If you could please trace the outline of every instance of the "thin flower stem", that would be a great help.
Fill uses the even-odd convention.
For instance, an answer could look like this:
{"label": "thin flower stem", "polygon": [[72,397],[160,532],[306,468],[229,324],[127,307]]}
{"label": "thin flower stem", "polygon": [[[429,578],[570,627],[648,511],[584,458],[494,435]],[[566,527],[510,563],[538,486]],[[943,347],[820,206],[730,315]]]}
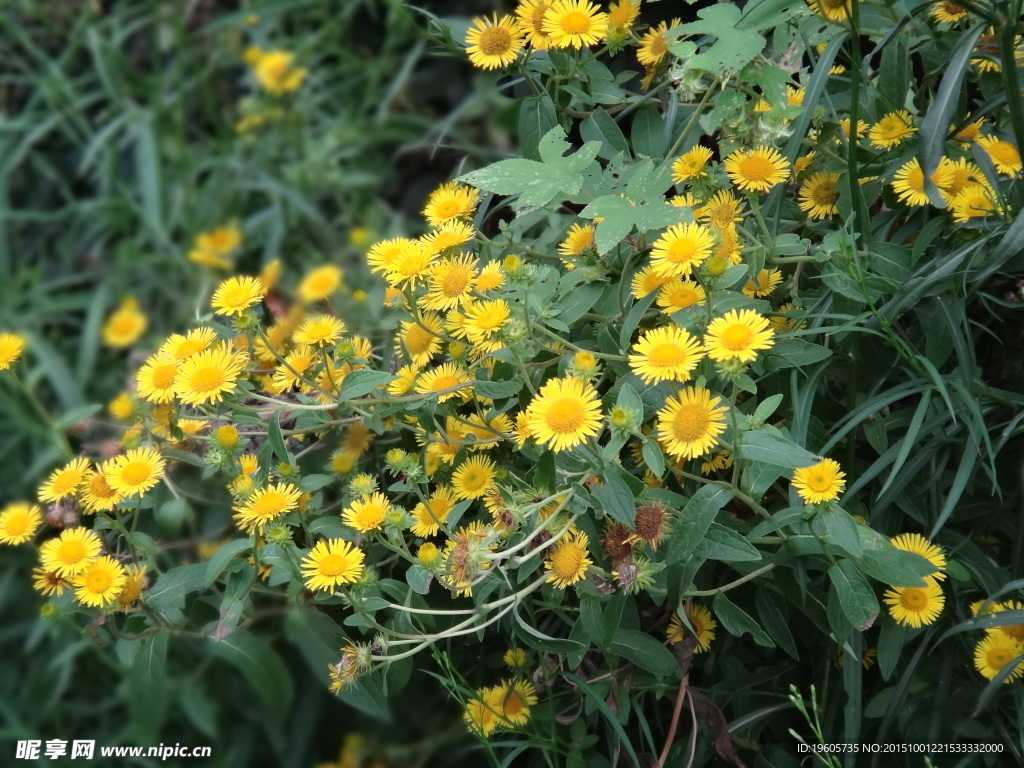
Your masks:
{"label": "thin flower stem", "polygon": [[761,575],[770,571],[775,567],[775,563],[770,563],[732,582],[712,590],[692,590],[685,593],[684,597],[709,596],[713,596],[728,591],[756,578]]}

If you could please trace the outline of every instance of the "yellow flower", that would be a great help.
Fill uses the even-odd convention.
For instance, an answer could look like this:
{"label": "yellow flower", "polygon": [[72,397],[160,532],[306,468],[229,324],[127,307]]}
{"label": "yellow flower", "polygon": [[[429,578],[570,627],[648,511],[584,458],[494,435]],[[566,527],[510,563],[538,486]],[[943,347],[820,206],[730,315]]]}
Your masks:
{"label": "yellow flower", "polygon": [[192,249],[188,254],[189,260],[199,264],[216,268],[227,269],[231,268],[231,261],[226,257],[241,245],[242,235],[240,228],[234,223],[198,234]]}
{"label": "yellow flower", "polygon": [[481,292],[487,292],[498,288],[502,286],[504,282],[504,273],[499,263],[495,262],[491,262],[482,269],[477,278],[476,289]]}
{"label": "yellow flower", "polygon": [[366,533],[381,527],[386,516],[392,507],[390,501],[381,492],[375,492],[366,498],[354,501],[342,513],[342,518],[345,524],[362,533]]}
{"label": "yellow flower", "polygon": [[540,390],[527,409],[527,422],[530,435],[540,444],[556,452],[572,448],[601,431],[601,407],[597,392],[591,384],[571,377],[549,380]]}
{"label": "yellow flower", "polygon": [[74,459],[63,467],[53,471],[38,490],[38,497],[40,501],[49,502],[55,502],[74,494],[82,483],[89,468],[89,463],[87,459],[79,457]]}
{"label": "yellow flower", "polygon": [[465,38],[469,59],[474,66],[485,69],[498,69],[506,67],[513,63],[524,46],[524,42],[522,29],[511,15],[504,15],[499,19],[495,13],[490,20],[485,17],[474,18]]}
{"label": "yellow flower", "polygon": [[221,283],[212,296],[211,305],[217,314],[232,316],[238,315],[262,300],[265,294],[262,284],[257,278],[245,276],[241,277],[230,277]]}
{"label": "yellow flower", "polygon": [[507,301],[497,300],[471,302],[464,307],[466,334],[471,342],[478,345],[491,340],[507,322],[511,314],[511,309]]}
{"label": "yellow flower", "polygon": [[917,131],[913,124],[912,118],[908,110],[898,110],[887,114],[871,127],[868,136],[873,145],[880,149],[890,149],[900,145],[903,141]]}
{"label": "yellow flower", "polygon": [[689,387],[674,397],[670,397],[658,413],[657,440],[671,456],[683,459],[695,458],[712,450],[717,442],[717,437],[725,431],[725,415],[727,408],[722,405],[722,400],[703,387]]}
{"label": "yellow flower", "polygon": [[364,553],[349,542],[339,539],[320,540],[301,562],[301,569],[307,588],[312,591],[332,590],[341,585],[357,581],[364,572]]}
{"label": "yellow flower", "polygon": [[40,557],[43,568],[48,571],[53,571],[63,578],[71,577],[81,572],[99,553],[101,546],[101,539],[92,531],[83,527],[65,528],[59,537],[49,540],[43,544],[40,550]]}
{"label": "yellow flower", "polygon": [[45,596],[53,596],[62,594],[69,583],[54,570],[48,570],[42,567],[33,569],[33,588]]}
{"label": "yellow flower", "polygon": [[164,473],[165,462],[156,448],[145,448],[129,450],[125,455],[119,456],[107,463],[105,470],[106,481],[113,490],[127,497],[145,493],[159,482]]}
{"label": "yellow flower", "polygon": [[674,324],[657,328],[644,334],[634,347],[635,354],[629,354],[629,367],[647,384],[655,384],[661,381],[673,381],[684,382],[692,378],[692,372],[703,356],[703,350],[699,341],[682,328]]}
{"label": "yellow flower", "polygon": [[126,567],[126,579],[118,595],[117,599],[121,610],[127,610],[137,601],[146,585],[146,567],[134,564]]}
{"label": "yellow flower", "polygon": [[710,254],[715,241],[709,228],[699,224],[686,223],[669,227],[666,231],[653,245],[651,257],[651,265],[660,274],[672,277],[688,277],[694,268],[700,265]]}
{"label": "yellow flower", "polygon": [[297,487],[290,483],[282,482],[271,485],[254,493],[242,504],[236,507],[235,518],[240,528],[248,533],[261,532],[266,524],[297,507],[302,493]]}
{"label": "yellow flower", "polygon": [[174,397],[174,386],[180,362],[170,358],[162,357],[158,354],[151,356],[139,370],[136,375],[136,382],[139,395],[145,400],[156,403],[165,403],[171,401]]}
{"label": "yellow flower", "polygon": [[701,462],[701,472],[705,475],[709,475],[713,472],[729,468],[733,465],[733,459],[727,450],[722,450],[714,453]]}
{"label": "yellow flower", "polygon": [[977,143],[986,153],[993,163],[998,173],[1012,178],[1022,170],[1022,159],[1018,148],[1013,144],[994,136],[982,136],[977,139]]}
{"label": "yellow flower", "polygon": [[335,317],[328,315],[321,315],[306,319],[293,336],[294,344],[322,347],[333,344],[339,340],[346,330],[344,323]]}
{"label": "yellow flower", "polygon": [[[840,130],[844,139],[848,141],[850,134],[850,118],[849,117],[839,120]],[[868,125],[858,117],[857,123],[856,134],[857,138],[862,138],[868,130]]]}
{"label": "yellow flower", "polygon": [[472,240],[477,235],[471,223],[461,221],[454,221],[443,225],[419,238],[419,243],[432,255],[442,254],[463,245]]}
{"label": "yellow flower", "polygon": [[217,337],[216,331],[207,327],[201,327],[189,331],[186,335],[172,334],[160,347],[157,354],[162,357],[171,358],[177,361],[185,360],[193,355],[206,349]]}
{"label": "yellow flower", "polygon": [[23,351],[26,341],[25,337],[19,334],[5,332],[0,334],[0,370],[9,370],[12,366],[20,357]]}
{"label": "yellow flower", "polygon": [[422,394],[439,393],[438,402],[445,402],[459,395],[461,391],[468,389],[467,385],[475,379],[462,367],[452,363],[445,363],[435,368],[424,372],[420,377],[416,387],[416,392]]}
{"label": "yellow flower", "polygon": [[485,702],[497,715],[502,724],[507,727],[522,726],[528,722],[530,715],[530,707],[538,702],[536,692],[531,683],[525,680],[518,679],[504,681],[487,692],[484,698]]}
{"label": "yellow flower", "polygon": [[38,506],[27,502],[11,502],[0,513],[0,544],[17,545],[29,541],[35,534],[42,522],[41,510]]}
{"label": "yellow flower", "polygon": [[[695,653],[706,652],[715,638],[714,630],[717,628],[717,624],[708,608],[700,605],[692,605],[688,614],[689,621],[695,633],[696,645],[694,649]],[[683,624],[678,608],[672,615],[667,630],[667,637],[670,644],[680,643],[688,635],[689,631]]]}
{"label": "yellow flower", "polygon": [[728,190],[722,190],[716,193],[695,211],[695,218],[719,230],[726,230],[742,220],[741,212],[742,202]]}
{"label": "yellow flower", "polygon": [[476,455],[462,462],[455,470],[452,477],[452,486],[457,497],[461,499],[474,499],[483,497],[492,486],[496,474],[494,462],[481,455]]}
{"label": "yellow flower", "polygon": [[122,348],[129,347],[139,339],[148,327],[148,318],[139,308],[139,302],[133,298],[124,298],[120,305],[108,318],[102,329],[102,337],[105,344],[113,348]]}
{"label": "yellow flower", "polygon": [[420,280],[428,277],[435,255],[420,242],[411,241],[403,247],[393,263],[385,270],[385,278],[389,285],[396,288],[401,288],[405,283],[414,288]]}
{"label": "yellow flower", "polygon": [[635,299],[639,301],[652,292],[658,290],[673,279],[667,275],[663,275],[656,271],[651,265],[638,271],[634,276],[631,283],[631,292]]}
{"label": "yellow flower", "polygon": [[785,181],[790,175],[790,164],[775,148],[762,146],[746,150],[736,150],[726,158],[724,165],[726,173],[734,185],[744,191],[767,192],[774,186]]}
{"label": "yellow flower", "polygon": [[307,74],[307,70],[294,65],[294,54],[282,50],[262,51],[252,65],[254,75],[259,86],[268,93],[274,95],[280,95],[294,92],[300,88]]}
{"label": "yellow flower", "polygon": [[742,293],[747,296],[752,298],[759,297],[765,297],[772,293],[782,280],[781,272],[777,269],[762,269],[756,276],[748,280],[742,289]]}
{"label": "yellow flower", "polygon": [[989,188],[988,181],[979,167],[965,158],[960,158],[956,161],[952,161],[946,166],[953,170],[953,177],[948,186],[940,187],[940,193],[948,205],[952,206],[954,199],[972,184],[979,184]]}
{"label": "yellow flower", "polygon": [[807,0],[809,7],[821,16],[833,22],[841,22],[845,21],[849,18],[852,11],[852,0]]}
{"label": "yellow flower", "polygon": [[934,5],[930,9],[929,14],[935,21],[954,24],[965,18],[968,14],[967,10],[951,0],[945,0]]}
{"label": "yellow flower", "polygon": [[425,542],[417,549],[417,558],[420,564],[425,568],[432,568],[437,562],[440,555],[440,551],[436,545],[431,542]]}
{"label": "yellow flower", "polygon": [[[898,169],[895,174],[892,186],[900,201],[906,205],[914,207],[928,205],[930,201],[924,189],[924,173],[917,158],[913,158]],[[937,187],[942,188],[947,187],[953,182],[955,175],[952,164],[944,157],[931,177]]]}
{"label": "yellow flower", "polygon": [[805,503],[816,504],[837,500],[845,487],[845,473],[841,471],[839,463],[831,459],[824,459],[815,465],[796,469],[791,483]]}
{"label": "yellow flower", "polygon": [[929,576],[924,578],[926,587],[892,587],[884,593],[883,600],[889,607],[890,615],[900,624],[916,628],[934,623],[944,607],[944,596],[941,588],[933,577]]}
{"label": "yellow flower", "polygon": [[562,256],[578,256],[582,255],[589,249],[593,248],[594,244],[595,225],[586,225],[574,224],[569,230],[565,240],[561,242],[558,248],[558,253]]}
{"label": "yellow flower", "polygon": [[75,576],[72,583],[76,590],[75,597],[82,604],[94,607],[103,607],[116,601],[126,581],[127,577],[124,567],[110,556],[101,556],[93,560],[80,572]]}
{"label": "yellow flower", "polygon": [[470,730],[475,734],[485,738],[491,734],[500,724],[497,713],[483,698],[487,694],[486,690],[477,691],[478,695],[467,700],[463,718]]}
{"label": "yellow flower", "polygon": [[326,299],[339,289],[344,274],[339,267],[331,264],[325,264],[313,269],[305,275],[298,287],[297,291],[301,300],[306,303],[312,303]]}
{"label": "yellow flower", "polygon": [[548,49],[550,45],[550,37],[543,31],[543,21],[546,13],[552,4],[549,0],[523,0],[516,9],[516,13],[520,26],[532,48],[539,51]]}
{"label": "yellow flower", "polygon": [[135,405],[131,396],[126,392],[121,392],[107,404],[107,411],[116,419],[123,421],[127,421],[131,419],[135,411]]}
{"label": "yellow flower", "polygon": [[682,155],[673,162],[672,169],[673,181],[677,184],[682,184],[687,181],[706,176],[706,166],[713,156],[713,151],[703,146],[698,145]]}
{"label": "yellow flower", "polygon": [[454,507],[457,500],[451,488],[443,485],[437,487],[427,500],[426,504],[420,502],[412,511],[415,522],[411,529],[412,533],[417,536],[424,537],[435,535],[440,530],[440,526],[446,523],[448,516]]}
{"label": "yellow flower", "polygon": [[945,579],[945,570],[947,563],[943,550],[919,534],[904,533],[890,539],[892,545],[901,550],[914,553],[928,560],[937,569],[930,575],[938,580]]}
{"label": "yellow flower", "polygon": [[97,468],[87,473],[81,490],[83,506],[86,513],[94,513],[98,511],[108,511],[114,509],[123,498],[123,494],[111,487],[106,474],[111,462],[106,462]]}
{"label": "yellow flower", "polygon": [[691,306],[705,304],[706,295],[702,286],[698,283],[680,278],[674,278],[661,287],[655,301],[665,314],[671,314]]}
{"label": "yellow flower", "polygon": [[730,310],[723,316],[715,319],[708,325],[704,340],[704,345],[710,358],[716,361],[737,360],[745,363],[756,359],[758,351],[770,348],[774,343],[768,320],[751,310]]}
{"label": "yellow flower", "polygon": [[967,222],[972,218],[986,217],[993,213],[1002,214],[1002,208],[997,205],[994,191],[986,184],[968,184],[961,192],[954,197],[950,204],[954,220],[961,223]]}
{"label": "yellow flower", "polygon": [[527,661],[527,654],[525,650],[517,647],[507,650],[503,656],[503,660],[506,665],[514,669],[522,669],[526,667]]}
{"label": "yellow flower", "polygon": [[607,24],[609,28],[609,36],[613,31],[617,38],[625,39],[631,31],[640,11],[640,0],[619,0],[609,5]]}
{"label": "yellow flower", "polygon": [[175,393],[186,405],[200,405],[220,402],[225,394],[233,391],[246,361],[244,356],[233,353],[226,343],[194,355],[180,364],[174,386]]}
{"label": "yellow flower", "polygon": [[673,38],[668,35],[668,30],[677,26],[681,23],[680,19],[675,18],[669,23],[663,21],[655,28],[650,29],[641,39],[637,54],[638,61],[646,67],[655,67],[660,64],[669,51],[669,45],[673,42]]}
{"label": "yellow flower", "polygon": [[[979,673],[987,679],[992,680],[1017,657],[1024,653],[1024,646],[1014,638],[1003,633],[993,633],[985,637],[977,644],[974,654],[974,664]],[[1016,663],[1003,681],[1005,685],[1024,675],[1024,659]]]}
{"label": "yellow flower", "polygon": [[806,212],[811,219],[824,219],[838,212],[837,202],[839,195],[837,184],[839,179],[839,173],[821,171],[813,174],[801,184],[798,194],[798,204],[800,209]]}
{"label": "yellow flower", "polygon": [[456,257],[443,259],[432,266],[429,272],[429,291],[421,302],[422,306],[431,310],[446,310],[458,307],[469,301],[472,297],[477,275],[477,258],[471,254],[462,254]]}
{"label": "yellow flower", "polygon": [[603,39],[607,31],[608,15],[587,0],[555,0],[545,15],[543,22],[543,31],[549,35],[552,47],[559,48],[578,48],[599,44]]}
{"label": "yellow flower", "polygon": [[449,182],[434,190],[429,196],[422,214],[431,226],[437,227],[460,220],[470,220],[475,212],[478,199],[477,191],[454,182]]}
{"label": "yellow flower", "polygon": [[586,534],[573,528],[562,537],[557,543],[550,547],[544,564],[547,571],[546,581],[554,585],[558,589],[564,589],[584,578],[588,569],[593,563],[589,556],[589,540]]}

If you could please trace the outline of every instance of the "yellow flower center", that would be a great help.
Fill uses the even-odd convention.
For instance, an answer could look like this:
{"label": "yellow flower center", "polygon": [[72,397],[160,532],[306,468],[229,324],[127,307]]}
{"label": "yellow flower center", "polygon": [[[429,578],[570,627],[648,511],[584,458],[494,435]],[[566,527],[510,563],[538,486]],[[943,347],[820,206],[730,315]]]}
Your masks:
{"label": "yellow flower center", "polygon": [[85,580],[85,588],[90,592],[97,594],[102,594],[109,590],[113,582],[113,574],[105,569],[94,569],[88,575]]}
{"label": "yellow flower center", "polygon": [[[447,219],[455,217],[459,214],[461,208],[457,200],[453,199],[448,199],[438,202],[434,207],[434,213],[437,218],[442,219]],[[484,40],[481,39],[481,46]]]}
{"label": "yellow flower center", "polygon": [[139,461],[135,461],[125,465],[121,473],[121,477],[125,484],[132,486],[140,485],[150,478],[151,472],[151,467],[147,462]]}
{"label": "yellow flower center", "polygon": [[469,268],[460,266],[452,266],[447,271],[440,283],[440,292],[445,296],[449,298],[454,298],[460,296],[466,289],[470,282],[472,273]]}
{"label": "yellow flower center", "polygon": [[[725,271],[727,264],[725,257],[719,254],[715,254],[707,263],[707,268],[710,274],[716,276],[721,275]],[[697,302],[697,293],[693,293],[687,304],[683,304],[684,307]]]}
{"label": "yellow flower center", "polygon": [[906,181],[907,187],[912,190],[918,192],[924,192],[924,177],[923,170],[919,167],[915,167],[907,174]]}
{"label": "yellow flower center", "polygon": [[254,516],[261,517],[267,517],[275,515],[279,513],[287,503],[285,495],[277,491],[269,491],[253,503],[251,511]]}
{"label": "yellow flower center", "polygon": [[172,363],[157,366],[153,371],[152,382],[155,389],[167,389],[173,386],[177,370],[176,365]]}
{"label": "yellow flower center", "polygon": [[454,376],[448,375],[443,375],[436,377],[430,385],[431,391],[439,391],[444,390],[462,383],[460,379]]}
{"label": "yellow flower center", "polygon": [[76,470],[70,470],[61,473],[53,480],[52,489],[53,494],[58,495],[66,494],[75,488],[81,480],[81,473]]}
{"label": "yellow flower center", "polygon": [[1001,627],[1001,630],[1006,634],[1020,641],[1024,641],[1024,624],[1019,624],[1015,625],[1012,625]]}
{"label": "yellow flower center", "polygon": [[1016,149],[1007,142],[999,141],[986,145],[985,149],[990,156],[998,163],[1009,165],[1019,164],[1021,161],[1020,156]]}
{"label": "yellow flower center", "polygon": [[574,577],[578,574],[582,564],[583,554],[578,544],[570,543],[556,548],[551,557],[552,570],[560,579],[569,579]]}
{"label": "yellow flower center", "polygon": [[695,240],[688,238],[680,238],[671,243],[667,250],[668,259],[674,263],[680,264],[688,262],[694,258],[698,248],[698,244]]}
{"label": "yellow flower center", "polygon": [[75,564],[84,558],[87,553],[87,549],[84,543],[78,540],[70,540],[62,543],[57,552],[57,559],[66,564]]}
{"label": "yellow flower center", "polygon": [[832,477],[823,473],[811,473],[806,479],[806,484],[813,492],[822,493],[829,491],[832,486]]}
{"label": "yellow flower center", "polygon": [[504,26],[497,25],[491,26],[482,31],[479,38],[478,46],[482,53],[489,56],[499,56],[505,54],[510,50],[512,42],[512,38],[509,32]]}
{"label": "yellow flower center", "polygon": [[327,555],[320,560],[319,565],[319,572],[322,576],[331,577],[335,577],[345,572],[348,568],[348,560],[343,556],[331,553]]}
{"label": "yellow flower center", "polygon": [[114,334],[121,335],[130,335],[134,330],[136,326],[136,320],[134,316],[128,315],[119,315],[114,316],[111,320],[110,329]]}
{"label": "yellow flower center", "polygon": [[754,339],[754,331],[749,327],[743,324],[732,324],[721,334],[721,342],[723,346],[732,351],[739,351],[747,349]]}
{"label": "yellow flower center", "polygon": [[951,16],[958,16],[965,13],[964,8],[948,0],[942,6],[945,13]]}
{"label": "yellow flower center", "polygon": [[515,717],[522,713],[525,707],[525,703],[521,697],[514,691],[510,691],[505,698],[503,702],[504,714],[509,717]]}
{"label": "yellow flower center", "polygon": [[685,349],[679,345],[674,343],[663,343],[655,346],[648,352],[647,359],[650,366],[658,368],[671,368],[682,364],[687,361],[688,355]]}
{"label": "yellow flower center", "polygon": [[776,169],[773,163],[768,159],[759,155],[743,157],[739,166],[740,174],[746,179],[754,181],[764,181],[773,175]]}
{"label": "yellow flower center", "polygon": [[193,374],[190,381],[191,388],[198,392],[209,392],[218,389],[223,386],[225,379],[225,375],[223,371],[215,366],[208,366],[206,367],[197,369]]}
{"label": "yellow flower center", "polygon": [[664,56],[668,49],[667,43],[668,41],[667,35],[663,34],[659,35],[649,42],[648,50],[652,57],[659,59]]}
{"label": "yellow flower center", "polygon": [[532,9],[531,19],[530,22],[533,28],[534,34],[543,35],[542,28],[543,21],[547,10],[551,7],[551,3],[542,3]]}
{"label": "yellow flower center", "polygon": [[493,331],[501,327],[505,320],[506,316],[503,306],[499,305],[488,309],[476,316],[472,324],[483,331]]}
{"label": "yellow flower center", "polygon": [[466,470],[461,476],[461,485],[468,491],[476,491],[483,487],[486,477],[486,473],[477,468],[473,467]]}
{"label": "yellow flower center", "polygon": [[822,182],[811,189],[810,196],[814,203],[819,206],[829,206],[833,205],[838,197],[838,190],[833,182],[829,180]]}
{"label": "yellow flower center", "polygon": [[918,612],[925,608],[928,602],[927,594],[921,588],[906,588],[901,595],[901,603],[904,608],[910,611]]}
{"label": "yellow flower center", "polygon": [[1006,665],[1013,657],[1005,647],[997,647],[990,650],[987,655],[987,660],[990,666],[999,669]]}
{"label": "yellow flower center", "polygon": [[708,410],[705,406],[698,404],[687,404],[680,407],[673,418],[672,425],[674,435],[679,441],[692,442],[706,435],[710,421]]}
{"label": "yellow flower center", "polygon": [[566,14],[561,18],[560,23],[562,30],[567,34],[574,35],[578,35],[586,33],[590,30],[591,22],[591,17],[588,15],[579,11],[573,11]]}
{"label": "yellow flower center", "polygon": [[585,410],[583,406],[577,399],[569,398],[562,398],[552,403],[547,410],[545,421],[553,433],[573,433],[582,426],[585,416]]}
{"label": "yellow flower center", "polygon": [[405,332],[405,344],[410,354],[417,355],[426,352],[434,336],[429,331],[418,325],[413,325]]}
{"label": "yellow flower center", "polygon": [[5,524],[5,530],[7,535],[12,537],[21,535],[29,528],[29,519],[27,515],[10,516]]}

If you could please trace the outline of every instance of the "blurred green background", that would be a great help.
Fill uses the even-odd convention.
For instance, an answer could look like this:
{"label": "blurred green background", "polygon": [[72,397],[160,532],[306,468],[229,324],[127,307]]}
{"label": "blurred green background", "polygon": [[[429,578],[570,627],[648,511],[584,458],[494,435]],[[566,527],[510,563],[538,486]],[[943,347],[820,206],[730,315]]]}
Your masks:
{"label": "blurred green background", "polygon": [[[275,259],[282,263],[282,280],[294,283],[308,267],[329,262],[343,266],[349,291],[367,290],[367,313],[378,312],[382,290],[360,267],[366,246],[382,236],[407,233],[427,191],[452,176],[469,151],[476,163],[494,160],[494,151],[475,147],[508,147],[512,137],[494,131],[509,103],[429,32],[429,16],[395,0],[295,0],[255,3],[214,0],[6,0],[0,4],[0,326],[28,335],[30,352],[22,364],[28,387],[0,380],[0,503],[32,498],[45,473],[81,447],[75,424],[83,418],[110,419],[103,405],[126,387],[132,369],[168,334],[191,326],[197,295],[224,274],[187,259],[198,234],[234,222],[244,235],[234,270],[251,275]],[[125,673],[139,642],[100,648],[69,621],[38,615],[44,600],[31,589],[32,551],[5,546],[0,555],[0,766],[13,763],[18,739],[85,739],[101,745],[210,745],[213,758],[180,762],[216,766],[410,766],[474,764],[472,743],[440,685],[426,677],[386,713],[382,702],[366,699],[359,710],[337,701],[324,686],[326,662],[337,651],[311,643],[299,616],[267,616],[263,628],[287,663],[255,657],[247,670],[215,661],[202,641],[174,640],[166,677]],[[289,50],[308,74],[299,91],[275,98],[260,91],[244,58],[248,47]],[[108,317],[126,297],[136,299],[148,322],[142,338],[126,350],[105,346],[100,333]],[[425,2],[431,13],[456,18],[492,11],[489,1]],[[154,765],[152,758],[106,758],[116,765]],[[365,733],[362,745],[347,734]]]}

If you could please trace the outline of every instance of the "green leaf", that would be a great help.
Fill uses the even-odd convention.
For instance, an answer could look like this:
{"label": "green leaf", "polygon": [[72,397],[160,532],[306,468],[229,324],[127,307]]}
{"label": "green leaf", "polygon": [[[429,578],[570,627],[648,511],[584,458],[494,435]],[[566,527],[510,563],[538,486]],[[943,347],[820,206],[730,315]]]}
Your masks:
{"label": "green leaf", "polygon": [[669,147],[664,127],[665,123],[664,118],[659,108],[652,105],[637,110],[634,116],[631,132],[631,137],[634,153],[651,158],[662,158]]}
{"label": "green leaf", "polygon": [[383,371],[363,370],[356,370],[349,373],[344,377],[338,399],[340,403],[355,399],[371,392],[378,387],[383,386],[398,378],[397,376]]}
{"label": "green leaf", "polygon": [[757,589],[755,593],[755,603],[759,618],[770,636],[776,644],[795,660],[800,660],[789,626],[788,618],[779,607],[778,602],[767,589]]}
{"label": "green leaf", "polygon": [[[682,25],[679,29],[687,35],[706,34],[714,35],[717,39],[711,46],[689,59],[688,65],[713,72],[723,78],[738,71],[757,56],[765,46],[765,39],[754,30],[746,27],[741,22],[741,13],[738,7],[732,4],[718,4],[698,10],[697,15],[702,20]],[[689,41],[684,41],[669,47],[674,52]]]}
{"label": "green leaf", "polygon": [[852,557],[857,558],[862,556],[863,550],[856,522],[849,514],[840,508],[834,506],[819,512],[811,522],[812,527],[823,525],[826,533],[831,542],[843,550]]}
{"label": "green leaf", "polygon": [[901,625],[891,618],[887,618],[881,625],[877,649],[877,658],[881,675],[886,681],[890,678],[899,660],[902,650],[909,641],[913,639],[920,630],[915,630]]}
{"label": "green leaf", "polygon": [[628,736],[618,718],[610,709],[602,696],[588,683],[579,677],[568,672],[564,672],[563,676],[574,683],[577,688],[591,701],[595,709],[599,711],[617,735],[623,747],[632,760],[632,765],[641,765]]}
{"label": "green leaf", "polygon": [[634,303],[627,314],[619,335],[619,348],[623,349],[629,346],[629,342],[633,332],[637,327],[647,311],[653,304],[657,296],[658,291],[653,291],[641,300]]}
{"label": "green leaf", "polygon": [[303,491],[309,493],[313,493],[322,489],[330,485],[335,482],[335,478],[331,475],[325,474],[313,474],[302,477],[299,483],[299,488]]}
{"label": "green leaf", "polygon": [[727,631],[735,637],[741,637],[744,633],[749,633],[757,644],[766,647],[776,647],[771,639],[749,615],[729,600],[724,592],[720,592],[714,597],[713,608],[715,615]]}
{"label": "green leaf", "polygon": [[691,556],[699,545],[718,512],[733,496],[732,490],[718,485],[705,485],[700,488],[683,508],[673,528],[672,533],[667,543],[664,558],[666,565],[681,561]]}
{"label": "green leaf", "polygon": [[788,339],[784,338],[776,341],[772,348],[766,352],[766,364],[773,369],[810,365],[828,358],[832,355],[832,351],[820,345],[815,344],[796,338]]}
{"label": "green leaf", "polygon": [[128,695],[133,719],[140,728],[140,741],[151,742],[155,740],[163,720],[168,702],[166,660],[169,636],[169,630],[162,630],[154,634],[141,638],[131,663],[128,678]]}
{"label": "green leaf", "polygon": [[62,415],[56,422],[55,427],[61,431],[64,431],[100,411],[104,406],[99,403],[94,403],[74,408]]}
{"label": "green leaf", "polygon": [[217,549],[205,564],[204,582],[207,587],[214,583],[227,567],[229,562],[238,554],[250,548],[251,542],[250,538],[240,538],[229,542]]}
{"label": "green leaf", "polygon": [[645,633],[630,629],[619,629],[614,635],[609,648],[610,652],[628,660],[640,668],[652,673],[657,677],[666,677],[677,675],[679,671],[679,666],[674,656],[662,643]]}
{"label": "green leaf", "polygon": [[742,433],[734,454],[736,458],[751,460],[791,468],[798,468],[811,466],[820,462],[818,457],[787,439],[762,431],[748,431]]}
{"label": "green leaf", "polygon": [[513,610],[513,616],[521,631],[517,633],[526,644],[543,653],[570,653],[587,647],[580,642],[566,638],[556,638],[545,634],[531,626],[530,622],[524,620],[519,615],[517,610]]}
{"label": "green leaf", "polygon": [[635,523],[636,506],[634,495],[624,480],[620,478],[615,471],[609,471],[603,479],[605,483],[592,489],[591,493],[598,502],[602,511],[616,520],[632,528]]}
{"label": "green leaf", "polygon": [[267,642],[246,631],[233,631],[219,642],[210,639],[211,653],[238,668],[255,690],[257,695],[262,698],[272,716],[279,721],[284,719],[288,714],[293,696],[292,680],[287,668],[279,656]]}
{"label": "green leaf", "polygon": [[481,396],[493,400],[498,400],[507,398],[519,393],[524,385],[522,379],[516,379],[512,380],[487,381],[481,380],[474,382],[474,391]]}
{"label": "green leaf", "polygon": [[734,531],[717,523],[712,523],[694,553],[698,557],[705,559],[730,562],[757,561],[762,559],[762,554],[742,536]]}
{"label": "green leaf", "polygon": [[660,447],[656,441],[651,439],[644,440],[642,448],[642,457],[644,462],[656,477],[661,477],[665,470],[664,456]]}
{"label": "green leaf", "polygon": [[752,539],[772,533],[786,526],[799,522],[803,520],[807,511],[805,507],[791,507],[776,512],[768,519],[764,520],[747,534],[747,538]]}
{"label": "green leaf", "polygon": [[854,562],[848,559],[843,559],[829,568],[828,573],[835,589],[843,612],[854,627],[863,632],[872,626],[879,613],[879,606],[873,590]]}
{"label": "green leaf", "polygon": [[588,142],[576,153],[566,157],[565,153],[571,148],[561,127],[555,127],[544,136],[538,147],[543,162],[524,159],[501,160],[482,169],[463,175],[458,180],[480,189],[502,195],[520,195],[515,207],[518,216],[556,201],[560,202],[580,192],[584,178],[584,172],[597,156],[602,144],[596,141]]}
{"label": "green leaf", "polygon": [[274,454],[280,462],[290,464],[292,460],[286,446],[280,426],[281,410],[276,410],[272,416],[268,428],[268,442]]}
{"label": "green leaf", "polygon": [[609,160],[619,153],[628,153],[629,146],[625,137],[617,123],[603,108],[597,107],[580,125],[580,134],[585,142],[598,141],[602,143],[598,156]]}
{"label": "green leaf", "polygon": [[154,516],[161,535],[169,539],[176,538],[180,533],[185,517],[187,506],[184,498],[173,498],[159,506]]}
{"label": "green leaf", "polygon": [[184,607],[185,597],[190,592],[204,588],[207,584],[206,579],[207,563],[199,563],[175,567],[161,575],[153,586],[144,592],[144,599],[147,606],[159,612],[173,607],[180,609]]}
{"label": "green leaf", "polygon": [[406,580],[412,590],[418,594],[424,595],[428,593],[432,575],[422,565],[414,564],[406,572]]}
{"label": "green leaf", "polygon": [[548,94],[528,97],[521,100],[519,113],[518,128],[520,150],[524,156],[533,159],[539,159],[540,155],[538,149],[541,138],[558,125],[557,118],[553,102]]}

